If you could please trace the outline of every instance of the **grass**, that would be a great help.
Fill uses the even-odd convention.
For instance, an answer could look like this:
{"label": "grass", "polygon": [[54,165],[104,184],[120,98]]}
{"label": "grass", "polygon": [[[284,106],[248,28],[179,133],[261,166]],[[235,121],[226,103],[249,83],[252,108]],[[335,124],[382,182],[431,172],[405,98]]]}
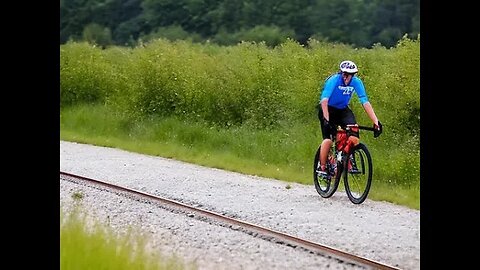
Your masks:
{"label": "grass", "polygon": [[[198,164],[247,174],[273,178],[285,181],[285,188],[290,189],[293,182],[312,185],[314,191],[311,170],[311,160],[316,150],[320,136],[317,126],[292,126],[283,129],[269,130],[254,130],[246,128],[235,128],[225,129],[213,127],[205,123],[172,118],[153,118],[140,121],[123,116],[104,106],[84,105],[61,110],[60,121],[60,136],[62,140],[117,148],[139,153],[170,158]],[[65,270],[76,269],[184,269],[189,266],[174,256],[168,257],[161,254],[154,254],[146,250],[146,239],[132,229],[125,234],[119,235],[98,222],[87,222],[85,214],[77,210],[67,214],[61,212],[60,267]],[[419,186],[387,181],[374,181],[368,199],[390,202],[419,210],[420,193]],[[376,166],[382,166],[380,160],[386,156],[375,148],[371,150]],[[71,195],[77,201],[82,201],[84,194],[76,192]],[[343,186],[336,192],[343,192]]]}
{"label": "grass", "polygon": [[[119,115],[105,107],[88,105],[62,110],[60,120],[61,139],[63,140],[117,148],[129,151],[156,156],[160,156],[216,168],[292,182],[313,185],[311,170],[313,157],[321,137],[317,126],[292,126],[281,129],[271,130],[254,130],[246,128],[232,128],[228,129],[216,128],[204,123],[171,118],[153,118],[140,121],[136,120],[129,120],[126,116]],[[420,193],[418,186],[394,183],[378,180],[373,183],[369,196],[370,200],[387,201],[414,209],[419,209]],[[374,162],[381,164],[380,160],[375,162],[375,158],[386,156],[373,154]],[[376,174],[382,176],[381,172]]]}
{"label": "grass", "polygon": [[[195,269],[194,265],[188,265],[174,255],[170,257],[154,252],[146,250],[147,239],[133,229],[128,230],[126,234],[120,234],[115,232],[105,225],[96,220],[88,219],[86,213],[77,205],[68,213],[61,209],[60,216],[60,269],[65,270],[107,269],[118,270],[159,270],[188,269],[186,268]],[[74,195],[78,201],[82,196]]]}

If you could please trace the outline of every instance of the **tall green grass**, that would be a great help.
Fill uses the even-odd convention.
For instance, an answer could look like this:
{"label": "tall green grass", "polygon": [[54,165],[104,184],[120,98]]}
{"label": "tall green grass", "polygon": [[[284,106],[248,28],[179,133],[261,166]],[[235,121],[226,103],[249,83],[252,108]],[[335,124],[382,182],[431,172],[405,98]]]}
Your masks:
{"label": "tall green grass", "polygon": [[87,215],[81,207],[76,207],[70,212],[66,212],[61,209],[60,216],[60,269],[65,270],[82,270],[93,269],[98,270],[102,269],[121,270],[154,270],[195,269],[194,265],[188,265],[174,255],[170,256],[166,256],[157,252],[148,251],[146,245],[146,238],[139,233],[132,229],[122,235],[114,231],[105,224],[100,223],[98,220],[87,219]]}
{"label": "tall green grass", "polygon": [[[316,108],[324,79],[337,70],[340,60],[349,59],[357,62],[371,102],[384,127],[384,133],[375,140],[370,132],[361,132],[361,139],[369,148],[374,160],[374,183],[369,198],[389,201],[419,209],[420,165],[420,39],[414,40],[403,38],[395,48],[388,49],[378,45],[370,49],[355,49],[346,45],[325,43],[312,40],[306,48],[291,40],[271,49],[260,43],[243,43],[228,47],[184,41],[172,42],[159,39],[135,48],[114,47],[103,50],[85,43],[69,43],[60,46],[61,139],[79,141],[122,148],[133,151],[174,158],[220,168],[312,185],[311,169],[314,155],[321,140]],[[355,96],[350,105],[361,125],[372,125]]]}

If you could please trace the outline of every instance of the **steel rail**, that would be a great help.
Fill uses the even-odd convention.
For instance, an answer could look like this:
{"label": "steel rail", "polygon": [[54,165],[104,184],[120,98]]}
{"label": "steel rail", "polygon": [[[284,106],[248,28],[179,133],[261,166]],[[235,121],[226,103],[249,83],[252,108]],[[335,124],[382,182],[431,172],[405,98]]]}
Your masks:
{"label": "steel rail", "polygon": [[359,264],[370,268],[383,270],[400,269],[370,259],[352,254],[333,248],[329,246],[320,244],[303,239],[284,233],[270,229],[244,221],[232,218],[207,210],[198,208],[176,201],[160,197],[140,191],[124,187],[98,180],[70,173],[60,171],[60,175],[63,175],[89,182],[109,188],[133,194],[153,200],[164,204],[171,205],[181,209],[186,212],[194,212],[202,216],[212,218],[227,224],[235,225],[259,234],[277,239],[277,243],[285,242],[288,245],[294,247],[300,246],[309,251],[329,256],[337,257],[335,258],[349,262],[355,265]]}

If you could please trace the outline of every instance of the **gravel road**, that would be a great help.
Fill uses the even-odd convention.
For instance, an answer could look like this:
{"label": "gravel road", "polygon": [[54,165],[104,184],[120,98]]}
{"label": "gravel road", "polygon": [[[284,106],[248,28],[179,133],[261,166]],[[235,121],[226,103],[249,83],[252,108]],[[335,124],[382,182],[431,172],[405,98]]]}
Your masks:
{"label": "gravel road", "polygon": [[[344,192],[337,192],[332,198],[324,199],[318,195],[313,185],[303,185],[209,168],[168,159],[129,152],[117,149],[60,141],[60,170],[66,172],[121,185],[130,188],[176,200],[218,213],[279,231],[361,256],[402,269],[420,269],[420,211],[384,202],[378,202],[368,199],[360,205],[355,205],[350,202]],[[195,265],[200,269],[358,269],[359,267],[328,257],[311,254],[303,250],[277,244],[227,228],[213,225],[197,219],[175,214],[152,205],[141,203],[95,189],[80,186],[67,181],[60,181],[60,200],[62,208],[67,209],[73,205],[72,193],[81,191],[85,195],[81,202],[91,214],[120,231],[132,226],[148,237],[150,247],[166,254],[174,254]]]}

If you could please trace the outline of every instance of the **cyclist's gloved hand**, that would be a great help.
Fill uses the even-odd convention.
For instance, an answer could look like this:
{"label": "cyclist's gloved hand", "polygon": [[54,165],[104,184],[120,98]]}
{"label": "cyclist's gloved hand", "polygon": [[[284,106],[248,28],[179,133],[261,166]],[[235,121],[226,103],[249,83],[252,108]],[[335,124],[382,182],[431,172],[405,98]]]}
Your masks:
{"label": "cyclist's gloved hand", "polygon": [[323,118],[323,123],[325,128],[330,131],[330,133],[334,134],[334,133],[336,129],[327,119]]}
{"label": "cyclist's gloved hand", "polygon": [[378,125],[374,124],[373,127],[375,129],[374,132],[374,138],[375,138],[379,137],[383,130],[383,127],[380,121],[378,121]]}

